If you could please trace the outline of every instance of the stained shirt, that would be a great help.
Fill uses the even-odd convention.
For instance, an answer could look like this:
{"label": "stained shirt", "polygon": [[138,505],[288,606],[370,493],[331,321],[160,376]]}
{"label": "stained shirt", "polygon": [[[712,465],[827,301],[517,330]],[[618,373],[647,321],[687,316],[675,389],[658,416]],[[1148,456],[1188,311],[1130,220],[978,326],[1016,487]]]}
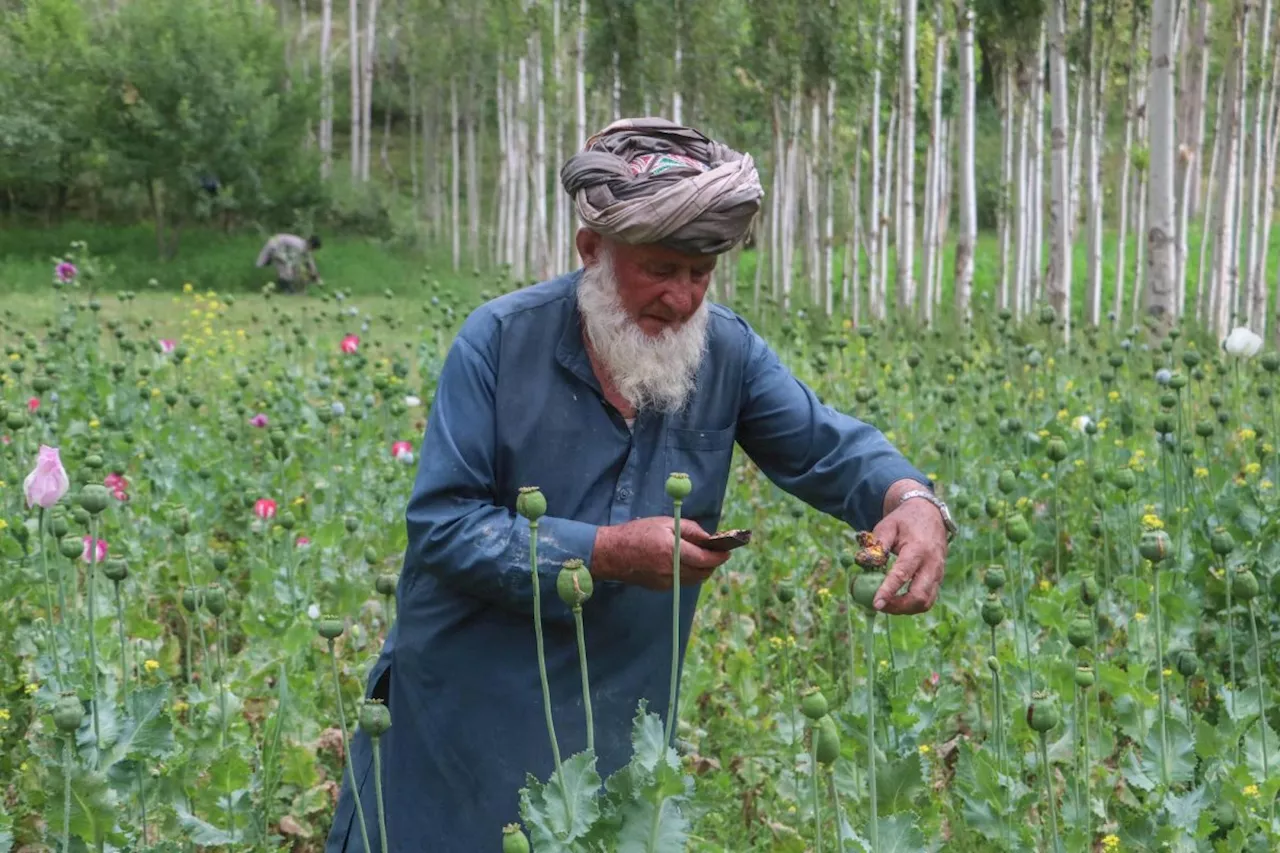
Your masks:
{"label": "stained shirt", "polygon": [[[859,530],[879,522],[887,487],[903,478],[929,483],[876,428],[820,402],[743,319],[722,306],[710,304],[706,353],[687,407],[674,416],[641,410],[631,426],[605,399],[587,356],[575,295],[579,271],[493,299],[468,316],[447,354],[431,407],[406,515],[407,547],[397,593],[397,617],[368,680],[367,694],[385,698],[394,723],[380,741],[389,850],[408,853],[473,853],[499,849],[503,824],[519,820],[519,792],[529,772],[545,782],[554,771],[535,648],[530,526],[514,509],[520,486],[539,486],[547,500],[547,514],[539,522],[537,550],[547,667],[559,748],[565,758],[586,748],[586,730],[574,620],[555,592],[556,573],[570,557],[589,564],[598,527],[674,512],[664,487],[669,472],[687,472],[693,485],[681,512],[711,532],[719,525],[735,442],[778,487]],[[629,761],[631,725],[639,702],[663,716],[668,702],[672,638],[672,593],[599,580],[583,611],[599,771],[603,779]],[[359,732],[350,755],[373,849],[380,848],[369,740]],[[347,774],[325,853],[364,850]],[[681,662],[698,600],[699,586],[681,592]]]}

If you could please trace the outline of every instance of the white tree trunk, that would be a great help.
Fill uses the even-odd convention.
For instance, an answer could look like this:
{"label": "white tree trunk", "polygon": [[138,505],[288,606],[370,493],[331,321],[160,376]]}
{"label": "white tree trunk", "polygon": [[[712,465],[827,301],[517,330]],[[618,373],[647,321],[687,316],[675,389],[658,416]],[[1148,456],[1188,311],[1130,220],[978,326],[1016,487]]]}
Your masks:
{"label": "white tree trunk", "polygon": [[[1212,305],[1212,279],[1209,288],[1205,287],[1206,261],[1212,255],[1217,225],[1216,220],[1215,190],[1217,191],[1217,181],[1225,154],[1225,147],[1221,145],[1223,133],[1215,133],[1213,147],[1211,151],[1210,168],[1204,198],[1208,201],[1201,234],[1196,291],[1195,315],[1198,322],[1205,324],[1211,323]],[[1218,79],[1215,116],[1223,116],[1226,92],[1226,83],[1231,74],[1225,72]]]}
{"label": "white tree trunk", "polygon": [[[1032,79],[1032,119],[1033,125],[1030,176],[1032,182],[1031,193],[1030,228],[1031,250],[1028,268],[1029,279],[1027,292],[1043,299],[1044,190],[1044,155],[1045,95],[1046,83],[1043,71],[1047,52],[1047,40],[1046,27],[1043,21],[1040,26],[1035,68]],[[1029,300],[1024,307],[1024,312],[1030,311],[1031,305]]]}
{"label": "white tree trunk", "polygon": [[366,20],[366,41],[363,59],[363,89],[362,100],[363,118],[360,175],[361,180],[366,182],[370,179],[372,110],[375,53],[376,43],[378,0],[368,0]]}
{"label": "white tree trunk", "polygon": [[468,229],[468,246],[473,270],[480,270],[479,246],[481,205],[479,187],[479,171],[477,159],[477,126],[480,120],[476,103],[474,79],[469,79],[468,90],[470,94],[466,115],[466,149]]}
{"label": "white tree trunk", "polygon": [[1001,92],[1002,160],[1000,204],[998,211],[998,226],[1000,249],[999,298],[998,304],[1000,308],[1012,308],[1016,301],[1016,288],[1011,289],[1010,275],[1013,222],[1010,214],[1013,208],[1014,178],[1013,174],[1015,109],[1014,80],[1011,62],[1006,59],[1003,70]]}
{"label": "white tree trunk", "polygon": [[915,225],[914,200],[916,57],[916,0],[901,0],[902,33],[901,46],[901,76],[899,175],[899,223],[902,237],[897,256],[897,307],[902,314],[915,309],[914,250]]}
{"label": "white tree trunk", "polygon": [[1013,279],[1016,305],[1015,316],[1020,318],[1028,311],[1032,296],[1028,266],[1028,259],[1031,252],[1031,221],[1029,196],[1034,196],[1034,189],[1028,171],[1030,161],[1028,140],[1030,115],[1033,106],[1020,83],[1017,134],[1018,139],[1016,172],[1017,202],[1015,220],[1015,237],[1013,267]]}
{"label": "white tree trunk", "polygon": [[[1137,94],[1137,74],[1131,72],[1129,76],[1125,115],[1124,141],[1122,153],[1118,223],[1117,256],[1115,268],[1115,284],[1113,298],[1113,326],[1118,329],[1123,320],[1123,313],[1126,276],[1126,254],[1129,223],[1129,196],[1132,166],[1132,146],[1136,116]],[[1136,17],[1131,35],[1135,44],[1138,30]]]}
{"label": "white tree trunk", "polygon": [[889,189],[894,186],[894,171],[897,164],[897,151],[895,147],[898,141],[897,131],[899,114],[896,105],[891,111],[890,118],[885,139],[884,175],[882,205],[879,215],[880,219],[880,241],[879,252],[880,270],[879,313],[875,319],[883,319],[887,316],[889,269],[889,246],[890,226],[892,222],[893,194]]}
{"label": "white tree trunk", "polygon": [[954,304],[957,317],[968,317],[970,309],[977,231],[975,163],[975,104],[976,100],[973,13],[969,0],[962,0],[957,15],[960,74],[959,132],[960,229],[957,237],[954,273]]}
{"label": "white tree trunk", "polygon": [[1230,59],[1228,93],[1224,106],[1227,110],[1219,115],[1217,129],[1224,139],[1222,181],[1218,213],[1219,225],[1217,246],[1215,252],[1215,272],[1212,298],[1211,327],[1219,339],[1224,338],[1231,326],[1238,266],[1238,246],[1236,234],[1236,218],[1238,175],[1238,134],[1241,121],[1241,111],[1246,85],[1244,76],[1246,35],[1248,31],[1248,5],[1242,11],[1236,10],[1238,46]]}
{"label": "white tree trunk", "polygon": [[533,175],[533,185],[531,189],[531,200],[534,206],[534,223],[536,230],[531,239],[532,264],[539,281],[550,277],[550,265],[547,209],[548,197],[546,138],[546,95],[541,29],[535,29],[531,46],[531,59],[533,79],[535,87],[533,97],[536,101],[536,120],[532,167]]}
{"label": "white tree trunk", "polygon": [[1174,186],[1175,172],[1174,149],[1175,142],[1173,54],[1174,0],[1153,0],[1150,34],[1151,71],[1149,76],[1148,103],[1150,156],[1147,216],[1147,265],[1145,311],[1159,321],[1162,329],[1167,329],[1176,313],[1175,276],[1175,201]]}
{"label": "white tree trunk", "polygon": [[824,252],[823,271],[826,316],[831,316],[834,311],[834,230],[835,226],[834,207],[834,175],[836,120],[836,81],[833,77],[828,80],[824,126],[825,132],[825,153],[823,167],[823,179],[826,190],[823,245]]}
{"label": "white tree trunk", "polygon": [[[1249,327],[1260,334],[1264,329],[1266,304],[1265,257],[1259,255],[1262,239],[1260,202],[1263,189],[1263,175],[1268,139],[1263,127],[1268,111],[1269,79],[1264,76],[1257,90],[1252,139],[1251,177],[1249,181],[1249,227],[1246,256],[1246,293],[1248,300],[1246,315]],[[1269,49],[1272,9],[1272,0],[1264,0],[1260,28],[1261,49],[1259,55],[1265,61],[1269,56]]]}
{"label": "white tree trunk", "polygon": [[942,89],[948,41],[943,26],[943,0],[934,0],[934,25],[935,39],[934,48],[933,93],[929,154],[929,159],[926,168],[926,193],[924,203],[924,286],[925,294],[923,311],[926,322],[931,324],[933,319],[933,298],[932,289],[935,279],[937,214],[940,206],[940,176],[942,153]]}
{"label": "white tree trunk", "polygon": [[455,271],[460,270],[461,260],[460,188],[461,161],[459,131],[459,114],[456,76],[451,75],[449,83],[450,87],[450,121],[451,177],[450,196],[452,264]]}
{"label": "white tree trunk", "polygon": [[359,44],[360,40],[359,17],[359,0],[349,0],[349,26],[348,30],[350,78],[350,164],[352,181],[359,180],[361,173],[361,132],[363,116],[361,105],[361,72]]}
{"label": "white tree trunk", "polygon": [[883,49],[883,8],[877,14],[872,79],[873,83],[870,113],[870,176],[871,182],[869,212],[868,268],[868,299],[871,315],[879,320],[882,316],[878,294],[880,290],[880,253],[882,228],[880,210],[881,171],[880,132],[881,95],[882,76],[881,65]]}
{"label": "white tree trunk", "polygon": [[1070,222],[1068,216],[1069,199],[1068,124],[1065,0],[1049,0],[1049,36],[1052,131],[1051,137],[1052,155],[1051,159],[1052,177],[1049,221],[1051,256],[1047,287],[1050,302],[1063,324],[1064,340],[1069,343],[1071,331],[1071,263]]}
{"label": "white tree trunk", "polygon": [[322,16],[320,54],[321,78],[321,112],[319,132],[319,145],[322,157],[321,172],[323,178],[328,179],[332,173],[333,147],[333,122],[334,102],[332,72],[332,26],[333,0],[322,0]]}
{"label": "white tree trunk", "polygon": [[681,0],[674,0],[674,17],[673,34],[674,42],[673,65],[673,79],[671,103],[672,121],[677,124],[683,123],[682,115],[683,111],[681,86],[682,76],[682,37]]}

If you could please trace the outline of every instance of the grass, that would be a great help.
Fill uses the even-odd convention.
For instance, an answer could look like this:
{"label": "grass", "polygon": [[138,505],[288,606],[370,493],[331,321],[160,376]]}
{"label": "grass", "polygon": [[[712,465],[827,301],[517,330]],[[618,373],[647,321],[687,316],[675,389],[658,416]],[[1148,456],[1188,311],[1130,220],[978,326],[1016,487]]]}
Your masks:
{"label": "grass", "polygon": [[[54,259],[74,240],[87,240],[90,252],[115,268],[105,288],[174,293],[189,281],[199,290],[251,294],[274,278],[272,270],[255,268],[254,261],[267,234],[246,230],[228,233],[213,229],[190,230],[184,237],[182,249],[174,260],[158,259],[151,229],[144,223],[126,227],[70,222],[50,228],[13,227],[0,232],[0,293],[40,294],[49,286]],[[437,279],[445,288],[467,295],[494,285],[492,271],[476,279],[471,274],[452,270],[447,247],[425,253],[369,237],[327,233],[316,259],[326,286],[356,295],[378,295],[387,290],[407,296],[423,293],[424,284]],[[974,297],[977,302],[994,297],[999,286],[999,242],[997,233],[985,232],[979,234],[975,268]],[[1077,326],[1085,316],[1088,276],[1086,245],[1082,233],[1073,248],[1073,303]],[[1117,233],[1105,232],[1103,252],[1103,318],[1111,310],[1116,277]],[[1128,304],[1134,278],[1138,244],[1137,236],[1130,233],[1127,246],[1123,324],[1132,323],[1133,311]],[[748,251],[740,262],[737,305],[747,304],[753,286],[756,254]],[[955,229],[951,229],[943,256],[943,320],[951,303]],[[1188,305],[1193,307],[1200,248],[1199,228],[1191,231],[1187,269]],[[1265,277],[1270,290],[1280,268],[1280,236],[1270,240]],[[799,307],[808,303],[808,284],[798,274],[793,285],[793,297]],[[892,286],[895,257],[891,248],[889,268]],[[865,253],[862,258],[864,287],[868,279]],[[917,261],[917,277],[923,275],[923,259]],[[837,304],[836,313],[847,314],[847,307]],[[1212,269],[1206,269],[1206,286],[1212,279]],[[1042,262],[1049,262],[1047,247]],[[844,263],[838,253],[837,267]]]}

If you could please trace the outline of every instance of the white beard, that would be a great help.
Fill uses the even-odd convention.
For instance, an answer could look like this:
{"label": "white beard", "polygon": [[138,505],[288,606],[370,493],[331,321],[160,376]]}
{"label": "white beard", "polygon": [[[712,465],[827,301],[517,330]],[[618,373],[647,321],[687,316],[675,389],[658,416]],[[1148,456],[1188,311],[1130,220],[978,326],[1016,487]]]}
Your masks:
{"label": "white beard", "polygon": [[638,411],[651,408],[664,413],[674,413],[682,409],[695,388],[697,371],[704,354],[709,313],[706,301],[679,329],[665,329],[657,336],[650,336],[632,320],[620,300],[612,257],[603,251],[596,263],[584,269],[578,288],[578,301],[586,331],[596,355],[619,393]]}

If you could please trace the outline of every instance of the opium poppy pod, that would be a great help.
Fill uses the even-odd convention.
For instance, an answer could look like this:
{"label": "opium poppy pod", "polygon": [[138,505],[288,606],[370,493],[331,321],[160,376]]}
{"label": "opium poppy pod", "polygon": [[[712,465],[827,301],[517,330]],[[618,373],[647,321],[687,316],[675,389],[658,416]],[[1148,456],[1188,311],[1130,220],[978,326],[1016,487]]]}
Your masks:
{"label": "opium poppy pod", "polygon": [[1140,554],[1146,559],[1154,563],[1162,561],[1171,555],[1172,544],[1169,535],[1162,530],[1149,530],[1143,532],[1140,539],[1139,548]]}
{"label": "opium poppy pod", "polygon": [[1045,733],[1055,728],[1060,720],[1060,713],[1055,699],[1045,691],[1037,691],[1033,694],[1032,701],[1028,706],[1026,716],[1029,727],[1039,733]]}
{"label": "opium poppy pod", "polygon": [[535,522],[545,514],[547,509],[547,503],[545,497],[537,486],[526,486],[519,489],[516,505],[516,512],[531,522]]}

